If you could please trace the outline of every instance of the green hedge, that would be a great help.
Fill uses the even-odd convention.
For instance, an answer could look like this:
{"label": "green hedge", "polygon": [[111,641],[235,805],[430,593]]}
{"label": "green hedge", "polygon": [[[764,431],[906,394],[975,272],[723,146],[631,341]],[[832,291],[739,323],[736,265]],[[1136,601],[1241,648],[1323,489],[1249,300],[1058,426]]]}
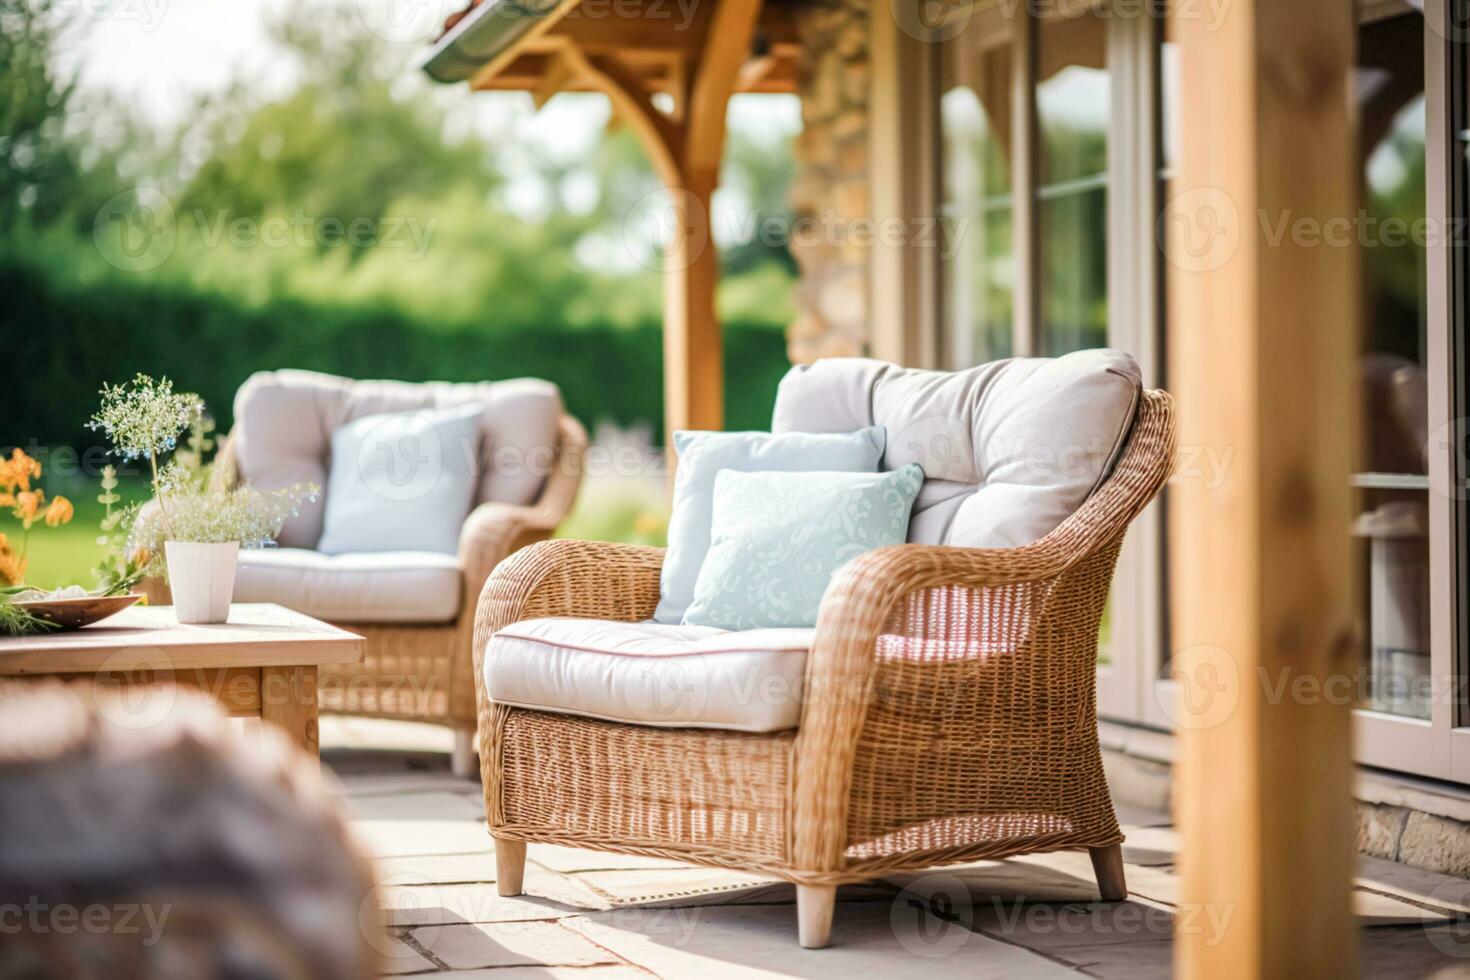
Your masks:
{"label": "green hedge", "polygon": [[[229,427],[234,392],[253,371],[286,367],[312,369],[361,378],[464,381],[536,376],[558,383],[570,411],[589,425],[605,419],[624,425],[645,421],[662,432],[662,348],[660,326],[652,322],[632,327],[572,327],[556,323],[493,322],[472,328],[422,324],[397,311],[321,306],[285,298],[250,306],[228,296],[204,293],[160,282],[120,277],[83,285],[67,281],[20,257],[0,255],[0,294],[9,397],[4,399],[0,446],[35,442],[82,447],[96,443],[83,425],[95,407],[101,382],[122,382],[137,372],[169,376],[179,388],[200,392],[224,432]],[[782,333],[766,324],[726,323],[726,427],[766,429],[777,384],[788,366]]]}

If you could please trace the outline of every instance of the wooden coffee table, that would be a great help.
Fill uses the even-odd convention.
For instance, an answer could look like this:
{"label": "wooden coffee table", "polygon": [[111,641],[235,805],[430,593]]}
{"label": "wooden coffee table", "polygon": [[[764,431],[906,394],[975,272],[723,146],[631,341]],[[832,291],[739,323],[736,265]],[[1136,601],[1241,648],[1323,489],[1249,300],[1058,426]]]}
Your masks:
{"label": "wooden coffee table", "polygon": [[68,632],[0,639],[0,676],[75,678],[87,674],[97,686],[129,687],[167,681],[198,688],[214,696],[231,717],[259,718],[283,728],[294,742],[315,756],[318,752],[317,666],[361,662],[365,644],[363,637],[274,604],[237,604],[232,607],[228,623],[220,625],[180,625],[169,606],[134,606],[97,624]]}

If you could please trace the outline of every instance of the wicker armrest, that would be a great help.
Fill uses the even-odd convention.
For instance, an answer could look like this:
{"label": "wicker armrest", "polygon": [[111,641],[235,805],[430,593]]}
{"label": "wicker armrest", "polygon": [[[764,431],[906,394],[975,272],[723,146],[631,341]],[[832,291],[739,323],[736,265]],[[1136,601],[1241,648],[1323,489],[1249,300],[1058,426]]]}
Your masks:
{"label": "wicker armrest", "polygon": [[561,517],[544,506],[523,506],[493,502],[477,505],[466,518],[460,532],[458,554],[469,596],[476,595],[496,565],[508,554],[532,540],[543,540],[554,531]]}
{"label": "wicker armrest", "polygon": [[1097,631],[1119,547],[1128,526],[1166,482],[1173,463],[1172,402],[1163,392],[1147,392],[1127,448],[1107,481],[1053,531],[1031,545],[1003,550],[904,545],[870,552],[847,564],[830,583],[820,609],[813,648],[807,662],[802,719],[793,757],[793,857],[798,867],[827,870],[842,867],[846,846],[909,824],[947,817],[946,806],[910,807],[897,819],[875,803],[849,812],[850,800],[869,791],[854,785],[856,759],[862,756],[864,780],[935,768],[948,751],[965,760],[948,776],[930,771],[931,780],[952,785],[956,799],[974,800],[980,793],[968,775],[977,772],[1024,773],[1036,760],[1015,754],[1039,742],[1060,759],[1075,751],[1096,756],[1095,735],[1094,712]]}
{"label": "wicker armrest", "polygon": [[496,566],[481,591],[476,618],[474,650],[477,661],[488,638],[498,629],[513,622],[541,616],[564,616],[634,621],[649,618],[657,605],[664,548],[578,540],[549,540],[519,550]]}
{"label": "wicker armrest", "polygon": [[[471,645],[472,667],[482,739],[488,738],[487,713],[490,707],[484,680],[484,651],[492,634],[510,623],[542,616],[563,616],[636,621],[650,617],[657,605],[664,548],[575,540],[546,540],[522,548],[499,563],[486,580],[478,602]],[[481,744],[481,760],[489,758],[488,743]]]}

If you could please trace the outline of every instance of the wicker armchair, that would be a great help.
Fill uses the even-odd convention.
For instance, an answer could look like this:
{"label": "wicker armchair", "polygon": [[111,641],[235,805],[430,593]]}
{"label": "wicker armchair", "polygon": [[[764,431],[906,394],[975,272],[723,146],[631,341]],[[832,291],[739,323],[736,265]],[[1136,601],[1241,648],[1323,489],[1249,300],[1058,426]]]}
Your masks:
{"label": "wicker armchair", "polygon": [[1173,402],[1164,391],[1144,391],[1124,450],[1108,479],[1056,530],[1024,547],[987,549],[910,545],[875,550],[844,566],[826,590],[809,656],[799,728],[766,734],[624,724],[508,706],[488,700],[482,660],[490,636],[510,623],[547,615],[633,621],[649,618],[659,598],[662,549],[565,540],[537,544],[510,557],[493,572],[480,598],[474,642],[482,770],[489,830],[496,839],[501,895],[519,894],[527,841],[647,855],[770,875],[796,883],[801,946],[823,947],[829,935],[837,885],[932,866],[1059,849],[1089,849],[1104,900],[1125,898],[1120,832],[1102,768],[1094,709],[1097,638],[1117,554],[1129,523],[1161,489],[1171,470],[1174,440]]}
{"label": "wicker armchair", "polygon": [[[559,423],[558,440],[539,499],[528,507],[488,501],[477,505],[466,518],[459,537],[458,560],[463,580],[461,606],[450,622],[424,624],[340,622],[335,623],[367,638],[363,662],[319,668],[319,698],[321,712],[433,723],[455,730],[452,770],[465,777],[474,773],[476,709],[470,645],[475,619],[475,597],[497,563],[520,548],[548,539],[572,508],[581,481],[581,458],[587,442],[585,430],[575,418],[564,414]],[[232,487],[238,478],[232,440],[225,438],[211,473],[215,487]],[[153,603],[170,603],[168,586],[161,580],[147,579],[141,588]]]}

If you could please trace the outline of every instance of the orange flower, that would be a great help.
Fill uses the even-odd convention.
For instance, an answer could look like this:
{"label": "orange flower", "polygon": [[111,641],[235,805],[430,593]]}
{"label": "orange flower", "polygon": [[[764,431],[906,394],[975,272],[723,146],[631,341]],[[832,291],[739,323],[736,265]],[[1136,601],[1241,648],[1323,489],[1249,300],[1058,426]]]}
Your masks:
{"label": "orange flower", "polygon": [[48,526],[55,527],[68,522],[72,519],[74,511],[71,502],[63,496],[56,496],[50,503],[46,510],[44,518],[45,522]]}
{"label": "orange flower", "polygon": [[12,450],[11,458],[7,461],[0,459],[0,487],[4,487],[7,491],[30,490],[30,481],[33,477],[38,478],[41,474],[41,465],[17,447]]}
{"label": "orange flower", "polygon": [[0,533],[0,582],[9,585],[19,585],[23,583],[24,579],[25,562],[14,555],[5,536]]}
{"label": "orange flower", "polygon": [[16,503],[14,514],[28,528],[36,519],[44,498],[44,492],[40,490],[26,490],[16,494]]}
{"label": "orange flower", "polygon": [[139,547],[133,552],[131,560],[136,566],[143,566],[149,561],[151,554],[147,548]]}

